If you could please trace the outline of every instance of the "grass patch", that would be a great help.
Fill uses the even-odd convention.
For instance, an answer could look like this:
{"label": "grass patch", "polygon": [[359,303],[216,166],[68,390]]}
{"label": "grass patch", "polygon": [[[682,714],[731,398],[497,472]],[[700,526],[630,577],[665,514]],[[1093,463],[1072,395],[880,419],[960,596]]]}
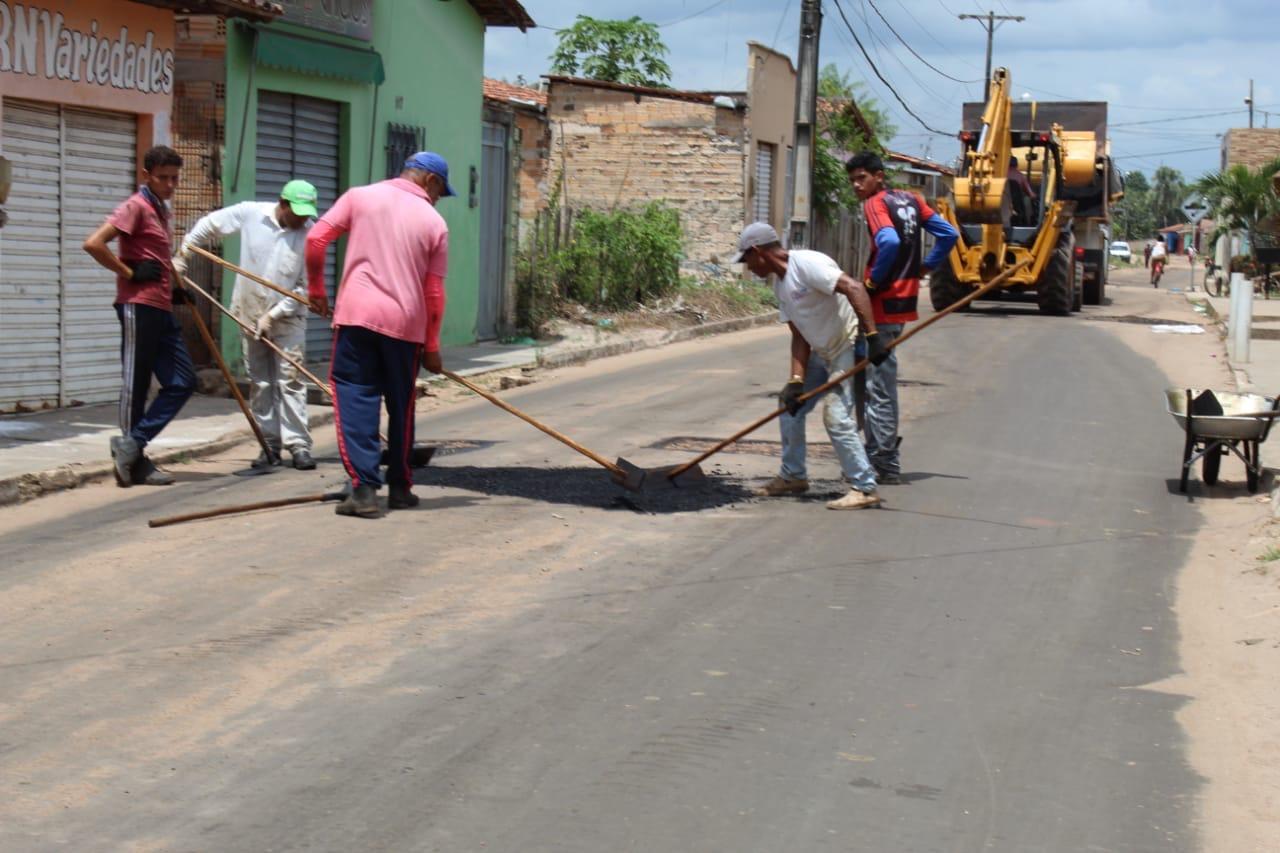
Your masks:
{"label": "grass patch", "polygon": [[1280,560],[1280,546],[1271,545],[1257,557],[1258,562],[1268,563]]}

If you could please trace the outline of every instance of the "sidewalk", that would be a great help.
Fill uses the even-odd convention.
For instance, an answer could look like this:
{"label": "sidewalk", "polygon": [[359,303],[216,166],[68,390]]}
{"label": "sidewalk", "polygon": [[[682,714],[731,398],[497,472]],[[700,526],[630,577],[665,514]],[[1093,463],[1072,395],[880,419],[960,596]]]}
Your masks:
{"label": "sidewalk", "polygon": [[[111,403],[0,417],[0,506],[31,499],[49,492],[73,488],[87,482],[113,477],[108,450],[110,437],[118,434],[117,404]],[[458,374],[472,376],[525,367],[556,368],[709,335],[737,331],[778,321],[776,312],[671,330],[590,331],[579,338],[545,345],[511,345],[488,342],[442,349],[443,364]],[[232,398],[196,395],[147,451],[161,465],[180,458],[211,455],[254,439],[236,402]],[[333,416],[325,393],[316,388],[309,389],[309,419],[313,429],[331,423]],[[328,377],[328,364],[307,365],[319,377]]]}
{"label": "sidewalk", "polygon": [[[1242,390],[1272,396],[1280,392],[1280,298],[1266,299],[1256,293],[1253,302],[1249,362],[1228,360]],[[1219,323],[1225,335],[1231,300],[1226,296],[1216,296],[1198,289],[1185,295],[1194,305],[1204,305],[1208,316]]]}

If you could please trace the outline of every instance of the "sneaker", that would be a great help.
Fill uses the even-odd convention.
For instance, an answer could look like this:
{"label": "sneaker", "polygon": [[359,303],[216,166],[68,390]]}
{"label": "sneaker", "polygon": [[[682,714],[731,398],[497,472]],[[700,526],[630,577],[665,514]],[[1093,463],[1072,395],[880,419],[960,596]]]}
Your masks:
{"label": "sneaker", "polygon": [[263,449],[251,464],[251,468],[257,470],[272,467],[282,466],[282,459],[278,451],[273,450],[269,453]]}
{"label": "sneaker", "polygon": [[880,497],[874,492],[862,492],[852,488],[849,493],[843,497],[826,503],[827,509],[838,510],[854,510],[875,507],[881,503]]}
{"label": "sneaker", "polygon": [[113,461],[114,473],[118,486],[125,488],[130,487],[133,483],[132,472],[141,455],[141,450],[134,439],[129,436],[115,436],[110,439],[110,450]]}
{"label": "sneaker", "polygon": [[809,487],[808,481],[803,479],[791,479],[780,476],[776,476],[763,486],[752,490],[755,495],[772,497],[806,493]]}
{"label": "sneaker", "polygon": [[345,499],[335,507],[335,513],[339,515],[367,518],[379,518],[381,514],[375,489],[367,484],[362,484],[355,487]]}
{"label": "sneaker", "polygon": [[309,450],[305,449],[301,449],[291,452],[292,465],[295,470],[314,470],[317,466]]}
{"label": "sneaker", "polygon": [[390,509],[404,509],[416,507],[419,503],[419,498],[411,490],[411,484],[406,484],[394,483],[389,486],[389,497],[388,504]]}
{"label": "sneaker", "polygon": [[132,469],[131,476],[132,483],[136,485],[163,486],[172,485],[176,480],[172,475],[157,468],[151,460],[142,454]]}

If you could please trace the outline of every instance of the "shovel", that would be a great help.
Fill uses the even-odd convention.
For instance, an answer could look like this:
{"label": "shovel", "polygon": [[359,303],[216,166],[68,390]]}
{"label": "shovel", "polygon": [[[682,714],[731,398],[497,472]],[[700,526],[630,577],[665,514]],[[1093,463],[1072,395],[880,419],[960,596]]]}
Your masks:
{"label": "shovel", "polygon": [[[653,469],[643,469],[622,458],[612,462],[514,407],[467,379],[446,369],[444,375],[495,405],[531,425],[586,457],[607,470],[612,474],[614,482],[629,490],[638,492],[650,488],[666,488],[673,484],[669,467]],[[691,465],[695,470],[685,471],[681,485],[691,485],[706,478],[700,468]]]}
{"label": "shovel", "polygon": [[[268,338],[258,339],[310,380],[333,400],[334,394],[330,386]],[[226,316],[238,325],[247,333],[257,338],[256,331],[252,329],[227,309],[216,299],[197,285],[190,278],[183,276],[182,281],[188,289],[201,295]],[[434,447],[415,444],[410,453],[410,466],[416,468],[427,467],[435,451]],[[389,451],[383,449],[381,464],[389,464]],[[380,435],[381,440],[386,444],[386,436]],[[297,294],[289,294],[291,298],[296,298]]]}
{"label": "shovel", "polygon": [[[1031,259],[1026,259],[1001,273],[992,280],[905,333],[886,347],[892,350],[948,315],[964,307],[1000,286],[1011,276],[1023,267],[1031,263]],[[672,467],[665,476],[673,481],[678,481],[705,460],[788,411],[787,407],[782,407],[758,420],[686,463]],[[869,364],[869,359],[863,359],[850,369],[797,398],[799,404],[835,388],[846,380],[864,371]]]}

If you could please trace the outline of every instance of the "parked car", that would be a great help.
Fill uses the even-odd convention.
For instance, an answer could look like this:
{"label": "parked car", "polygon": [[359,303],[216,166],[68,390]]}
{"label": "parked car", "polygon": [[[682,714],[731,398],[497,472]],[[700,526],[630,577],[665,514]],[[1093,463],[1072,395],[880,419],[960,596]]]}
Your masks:
{"label": "parked car", "polygon": [[1115,241],[1110,244],[1109,254],[1112,258],[1116,258],[1127,262],[1132,259],[1131,249],[1129,243],[1124,241]]}

